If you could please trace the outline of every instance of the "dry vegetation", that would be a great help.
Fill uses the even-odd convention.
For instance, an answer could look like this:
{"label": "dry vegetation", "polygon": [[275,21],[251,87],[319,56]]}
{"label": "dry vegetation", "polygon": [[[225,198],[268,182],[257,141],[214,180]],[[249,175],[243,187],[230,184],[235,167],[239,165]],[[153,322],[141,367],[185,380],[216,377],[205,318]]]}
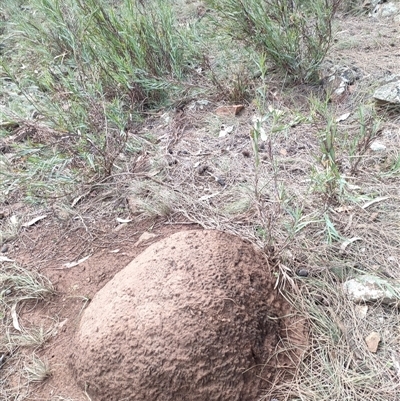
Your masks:
{"label": "dry vegetation", "polygon": [[[6,0],[0,15],[2,49],[0,101],[0,244],[12,250],[0,254],[0,341],[1,399],[34,400],[37,388],[30,383],[46,380],[53,368],[39,355],[51,332],[51,327],[17,327],[20,309],[30,310],[53,293],[51,284],[37,272],[52,262],[63,239],[78,235],[62,262],[78,260],[105,244],[119,248],[108,233],[118,217],[121,224],[169,225],[195,223],[204,228],[222,230],[244,237],[261,247],[277,264],[277,285],[310,324],[310,344],[292,380],[279,380],[266,392],[265,399],[315,401],[327,400],[395,401],[400,398],[400,317],[398,308],[369,304],[366,316],[360,315],[360,307],[342,295],[342,282],[364,272],[400,280],[400,153],[399,111],[378,108],[370,97],[382,78],[399,72],[396,50],[400,29],[391,19],[371,19],[357,2],[343,2],[333,22],[333,36],[322,64],[313,69],[303,67],[288,77],[288,60],[277,61],[242,42],[232,42],[232,32],[207,5],[194,1],[171,1],[160,9],[152,7],[135,14],[106,14],[111,2],[96,0],[61,2]],[[29,240],[24,231],[38,224],[44,231],[57,227],[58,239],[41,243],[34,252],[36,269],[24,269],[13,262],[18,255],[18,245]],[[314,78],[333,65],[357,71],[358,77],[342,96],[335,98],[329,86]],[[381,333],[382,341],[376,354],[369,352],[364,339],[372,330]],[[241,103],[246,108],[237,116],[217,115],[217,106]],[[123,36],[125,25],[137,27],[139,34]],[[377,139],[386,148],[375,152],[369,147]],[[82,10],[82,19],[73,19],[75,10]],[[136,40],[142,47],[132,48]],[[36,216],[46,217],[33,223]],[[152,30],[159,25],[164,31]]]}

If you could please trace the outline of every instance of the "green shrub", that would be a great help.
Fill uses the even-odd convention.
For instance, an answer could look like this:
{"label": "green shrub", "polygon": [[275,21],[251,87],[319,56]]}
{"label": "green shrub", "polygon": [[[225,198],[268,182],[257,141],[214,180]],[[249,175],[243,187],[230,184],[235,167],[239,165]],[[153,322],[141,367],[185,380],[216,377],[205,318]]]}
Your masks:
{"label": "green shrub", "polygon": [[265,53],[268,59],[283,73],[293,80],[303,82],[309,82],[317,79],[317,69],[324,58],[330,46],[332,35],[332,20],[342,0],[300,0],[296,1],[288,0],[205,0],[216,12],[216,22],[231,38],[242,42],[247,46],[253,47],[260,52]]}
{"label": "green shrub", "polygon": [[107,99],[125,96],[126,103],[147,107],[158,106],[173,94],[175,89],[182,90],[182,84],[192,65],[198,60],[190,26],[178,25],[171,3],[160,0],[149,0],[144,2],[137,0],[124,0],[111,2],[104,0],[30,0],[15,20],[16,27],[15,40],[29,51],[25,56],[25,64],[31,64],[31,70],[36,70],[36,78],[41,89],[60,91],[60,87],[69,82],[68,90],[81,94],[87,91],[89,87],[100,89]]}
{"label": "green shrub", "polygon": [[[193,86],[189,82],[194,68],[200,57],[192,27],[178,22],[171,2],[159,0],[56,0],[5,0],[4,7],[6,17],[4,39],[4,56],[0,61],[0,72],[7,82],[12,81],[14,91],[23,94],[24,105],[33,106],[41,124],[52,127],[56,131],[64,131],[72,134],[68,152],[74,159],[74,165],[85,166],[95,175],[110,175],[115,167],[115,161],[127,146],[128,134],[140,122],[144,112],[160,108],[189,96]],[[0,120],[4,114],[5,121],[21,121],[33,115],[32,111],[20,111],[7,99],[7,107],[0,111]],[[4,98],[11,98],[4,90]]]}

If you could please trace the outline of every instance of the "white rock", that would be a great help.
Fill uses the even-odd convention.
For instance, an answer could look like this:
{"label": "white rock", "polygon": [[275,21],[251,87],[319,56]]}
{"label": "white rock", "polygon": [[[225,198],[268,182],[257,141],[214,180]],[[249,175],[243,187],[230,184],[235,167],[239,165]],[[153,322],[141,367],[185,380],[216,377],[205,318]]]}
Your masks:
{"label": "white rock", "polygon": [[223,126],[225,125],[221,126],[221,129],[219,133],[219,138],[224,137],[233,132],[234,126]]}
{"label": "white rock", "polygon": [[372,144],[371,142],[370,148],[371,150],[376,151],[382,151],[386,149],[386,146],[383,144],[379,142],[375,141]]}
{"label": "white rock", "polygon": [[369,307],[366,305],[357,305],[355,306],[355,310],[356,316],[360,319],[365,319],[366,315],[367,317],[368,309]]}
{"label": "white rock", "polygon": [[400,304],[400,282],[395,280],[384,279],[371,275],[363,275],[352,279],[351,279],[343,283],[343,289],[347,296],[355,302],[381,302],[385,304]]}
{"label": "white rock", "polygon": [[399,13],[399,9],[395,3],[391,2],[386,2],[388,3],[383,3],[377,4],[372,12],[372,16],[375,18],[384,18],[394,16],[398,14]]}

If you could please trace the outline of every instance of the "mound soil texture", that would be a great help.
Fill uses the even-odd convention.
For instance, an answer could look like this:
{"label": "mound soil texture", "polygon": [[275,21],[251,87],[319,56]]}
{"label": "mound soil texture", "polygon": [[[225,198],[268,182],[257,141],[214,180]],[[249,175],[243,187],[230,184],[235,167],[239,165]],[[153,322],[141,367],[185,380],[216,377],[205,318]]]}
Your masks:
{"label": "mound soil texture", "polygon": [[178,232],[150,246],[99,291],[83,314],[71,358],[71,366],[78,383],[89,395],[93,401],[195,401],[215,400],[222,401],[255,401],[266,382],[275,372],[271,357],[283,331],[284,321],[278,317],[288,313],[288,306],[273,288],[274,282],[266,258],[250,244],[232,235],[216,231],[198,231]]}

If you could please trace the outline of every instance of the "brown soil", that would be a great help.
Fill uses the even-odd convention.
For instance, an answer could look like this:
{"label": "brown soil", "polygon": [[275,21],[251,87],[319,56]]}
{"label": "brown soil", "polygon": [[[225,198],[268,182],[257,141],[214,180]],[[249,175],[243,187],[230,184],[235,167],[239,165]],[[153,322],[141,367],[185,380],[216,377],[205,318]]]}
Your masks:
{"label": "brown soil", "polygon": [[150,246],[121,271],[98,292],[83,313],[76,339],[72,346],[72,366],[80,386],[95,401],[133,400],[138,401],[200,401],[212,399],[223,401],[251,401],[261,395],[260,390],[275,376],[277,359],[272,357],[282,337],[286,335],[284,316],[290,313],[290,306],[273,287],[275,282],[265,257],[250,244],[237,237],[217,231],[201,231],[179,232]]}

